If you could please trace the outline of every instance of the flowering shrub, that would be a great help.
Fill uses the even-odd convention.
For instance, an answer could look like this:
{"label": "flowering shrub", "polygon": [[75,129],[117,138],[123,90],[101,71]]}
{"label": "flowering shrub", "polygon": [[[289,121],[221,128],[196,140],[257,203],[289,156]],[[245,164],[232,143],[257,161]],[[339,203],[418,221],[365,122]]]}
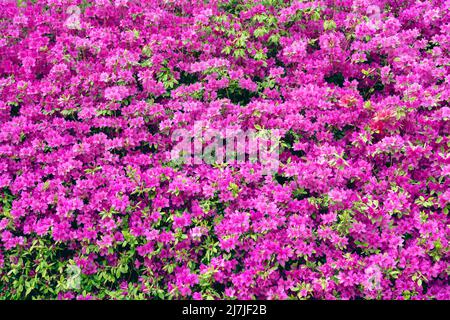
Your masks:
{"label": "flowering shrub", "polygon": [[[419,1],[369,0],[314,1],[254,0],[209,1],[171,0],[132,1],[128,0],[61,0],[3,1],[0,17],[0,299],[58,298],[63,299],[310,299],[450,299],[449,276],[450,140],[450,2],[446,0]],[[279,169],[268,175],[261,163],[178,163],[170,157],[175,142],[171,135],[176,129],[189,129],[200,120],[208,127],[276,130],[280,133]]]}

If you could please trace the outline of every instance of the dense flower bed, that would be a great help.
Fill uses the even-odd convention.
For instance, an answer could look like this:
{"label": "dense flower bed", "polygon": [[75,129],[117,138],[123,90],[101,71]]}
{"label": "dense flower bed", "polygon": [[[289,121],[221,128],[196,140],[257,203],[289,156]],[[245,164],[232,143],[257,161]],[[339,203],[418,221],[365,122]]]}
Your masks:
{"label": "dense flower bed", "polygon": [[[373,0],[335,1],[232,0],[228,1],[153,0],[149,1],[114,0],[78,1],[56,0],[2,1],[0,17],[0,298],[197,299],[358,299],[450,299],[449,276],[450,136],[450,1]],[[235,127],[259,130],[276,130],[281,134],[280,165],[276,173],[265,174],[261,163],[213,164],[184,164],[171,160],[172,133],[179,128],[191,128],[198,120],[213,128]]]}

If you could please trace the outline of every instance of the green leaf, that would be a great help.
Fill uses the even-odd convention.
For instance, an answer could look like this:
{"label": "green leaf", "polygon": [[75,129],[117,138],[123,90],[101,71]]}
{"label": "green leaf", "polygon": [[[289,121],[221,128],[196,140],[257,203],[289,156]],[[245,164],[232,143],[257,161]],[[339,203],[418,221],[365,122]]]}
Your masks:
{"label": "green leaf", "polygon": [[260,28],[255,29],[253,33],[255,37],[261,37],[265,35],[266,33],[267,35],[268,29],[267,31],[264,27],[260,27]]}
{"label": "green leaf", "polygon": [[358,241],[355,241],[355,244],[359,246],[366,247],[370,246],[369,245],[368,243],[360,241],[356,240]]}
{"label": "green leaf", "polygon": [[232,47],[230,46],[225,46],[222,50],[221,52],[224,54],[228,54],[227,55],[231,53]]}
{"label": "green leaf", "polygon": [[323,24],[324,30],[332,30],[336,28],[337,27],[335,21],[333,20],[325,20]]}

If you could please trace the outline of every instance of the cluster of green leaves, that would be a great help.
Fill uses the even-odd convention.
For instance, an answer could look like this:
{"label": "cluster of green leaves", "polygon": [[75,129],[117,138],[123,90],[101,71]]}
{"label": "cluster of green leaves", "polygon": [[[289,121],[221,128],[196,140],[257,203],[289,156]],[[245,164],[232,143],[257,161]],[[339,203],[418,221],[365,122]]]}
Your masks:
{"label": "cluster of green leaves", "polygon": [[0,273],[0,299],[45,299],[51,297],[56,297],[59,292],[65,288],[65,267],[67,263],[63,259],[66,251],[62,245],[55,244],[48,238],[41,237],[32,241],[31,245],[24,248],[20,247],[9,250],[4,262],[5,264],[3,270],[7,270],[7,272]]}

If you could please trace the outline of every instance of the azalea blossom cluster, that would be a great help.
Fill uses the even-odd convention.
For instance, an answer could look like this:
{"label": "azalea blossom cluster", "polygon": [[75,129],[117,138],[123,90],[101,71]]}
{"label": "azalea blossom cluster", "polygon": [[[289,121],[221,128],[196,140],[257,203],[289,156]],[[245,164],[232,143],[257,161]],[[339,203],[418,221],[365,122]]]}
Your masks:
{"label": "azalea blossom cluster", "polygon": [[[450,119],[450,0],[387,0],[219,0],[201,1],[179,0],[38,0],[34,1],[1,1],[0,21],[0,299],[51,298],[76,299],[449,299]],[[279,135],[277,171],[268,174],[263,162],[241,161],[233,163],[177,162],[170,156],[176,143],[171,135],[178,130],[192,130],[196,123],[202,123],[205,130],[251,130]]]}

